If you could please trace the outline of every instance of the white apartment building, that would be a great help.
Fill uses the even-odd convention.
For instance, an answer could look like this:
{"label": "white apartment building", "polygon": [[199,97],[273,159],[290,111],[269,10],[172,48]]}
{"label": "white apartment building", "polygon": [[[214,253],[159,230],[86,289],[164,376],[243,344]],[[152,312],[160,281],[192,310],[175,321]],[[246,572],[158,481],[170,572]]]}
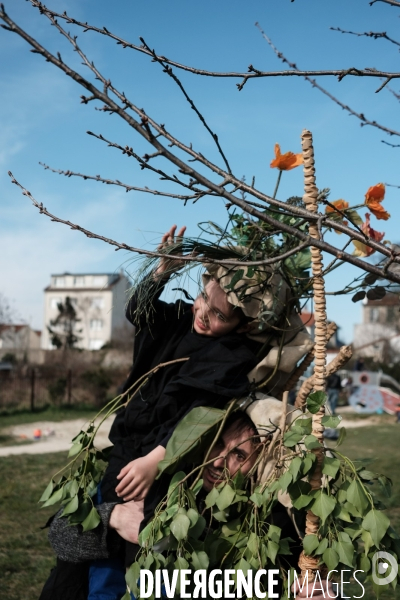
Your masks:
{"label": "white apartment building", "polygon": [[130,325],[125,317],[125,307],[128,297],[127,292],[131,285],[127,277],[122,274],[97,274],[89,273],[77,274],[66,273],[51,275],[51,284],[44,289],[44,326],[42,334],[42,349],[53,349],[49,333],[47,328],[59,313],[57,305],[69,297],[80,320],[77,324],[77,335],[81,338],[77,344],[78,348],[90,350],[98,350],[106,343],[123,336]]}

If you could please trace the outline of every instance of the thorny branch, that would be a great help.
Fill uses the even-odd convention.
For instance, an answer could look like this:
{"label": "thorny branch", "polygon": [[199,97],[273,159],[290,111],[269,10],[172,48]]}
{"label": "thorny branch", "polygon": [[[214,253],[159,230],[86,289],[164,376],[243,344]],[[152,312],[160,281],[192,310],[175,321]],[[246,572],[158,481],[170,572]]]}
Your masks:
{"label": "thorny branch", "polygon": [[[135,158],[143,168],[150,168],[170,180],[193,190],[193,184],[203,186],[205,190],[195,189],[195,193],[206,194],[210,192],[241,208],[244,212],[282,232],[290,235],[302,242],[301,247],[311,245],[319,248],[342,260],[380,277],[383,270],[333,246],[322,240],[312,238],[306,233],[272,217],[269,213],[259,211],[243,197],[236,197],[233,193],[226,190],[226,186],[233,185],[235,191],[239,190],[259,199],[266,203],[280,209],[285,214],[301,216],[308,221],[318,221],[319,227],[323,225],[344,233],[354,240],[358,240],[391,259],[394,254],[385,245],[370,239],[365,240],[365,236],[339,222],[329,219],[327,215],[311,213],[307,210],[272,198],[226,172],[167,132],[164,126],[158,124],[141,109],[136,106],[112,85],[111,81],[104,78],[94,65],[79,48],[75,37],[71,37],[59,24],[51,12],[40,5],[42,11],[62,35],[66,37],[85,64],[102,84],[102,91],[67,65],[61,58],[53,55],[8,17],[2,5],[0,12],[0,17],[7,25],[6,29],[18,34],[32,46],[35,52],[41,55],[90,92],[91,96],[88,100],[98,99],[105,104],[102,110],[118,115],[132,127],[154,147],[156,152],[141,159],[131,148],[114,145]],[[163,137],[170,142],[169,147],[176,146],[207,167],[213,172],[221,176],[223,180],[218,185],[194,169],[160,143],[158,137]],[[35,206],[50,217],[81,231],[90,237],[97,237],[119,248],[159,257],[160,253],[153,253],[121,244],[98,235],[51,215],[42,205],[34,201]],[[180,173],[189,178],[189,184],[185,184],[175,175],[171,176],[148,165],[149,160],[156,156],[163,157],[178,168]],[[254,261],[254,264],[270,264],[283,259],[283,254],[264,261]],[[389,280],[400,283],[400,277],[391,272],[385,276]],[[128,108],[140,117],[140,122],[128,113]],[[110,92],[114,94],[123,106],[111,99]],[[190,261],[203,262],[197,259],[186,257]],[[400,262],[400,256],[396,256],[394,262]],[[38,6],[37,0],[31,0],[33,5]],[[294,253],[292,248],[286,255]],[[231,261],[231,264],[238,264],[238,261]],[[157,135],[153,133],[151,127],[156,131]],[[95,137],[107,141],[101,136]],[[253,226],[258,227],[256,221]]]}
{"label": "thorny branch", "polygon": [[[221,72],[198,69],[169,59],[162,55],[157,55],[157,58],[165,63],[182,70],[198,75],[212,77],[217,77],[242,79],[241,83],[237,84],[240,91],[249,79],[268,77],[297,76],[303,77],[332,76],[337,77],[339,81],[348,76],[363,77],[379,77],[387,79],[400,79],[400,72],[389,72],[367,69],[360,69],[353,67],[346,69],[333,70],[281,71],[262,71],[257,69],[250,65],[247,73],[239,72]],[[112,33],[106,27],[100,28],[91,25],[86,22],[81,22],[69,16],[66,12],[62,13],[58,13],[49,9],[43,4],[37,0],[29,0],[33,6],[39,9],[41,13],[51,14],[55,18],[61,18],[69,23],[83,28],[84,32],[91,31],[104,35],[114,40],[124,48],[129,48],[148,55],[154,59],[153,53],[149,51],[146,47],[135,45]],[[400,2],[396,2],[385,0],[373,0],[376,1],[384,1],[400,7]]]}
{"label": "thorny branch", "polygon": [[[400,136],[400,132],[389,128],[371,120],[367,119],[363,113],[359,113],[355,111],[350,107],[343,103],[324,88],[316,82],[316,80],[306,76],[304,78],[314,87],[318,89],[343,109],[351,114],[361,120],[361,126],[369,125],[377,128],[391,136],[393,135]],[[257,22],[256,25],[264,38],[270,46],[278,58],[288,65],[291,68],[298,71],[296,64],[289,61],[275,46],[271,40]],[[380,91],[391,79],[387,79],[380,87],[377,91]]]}

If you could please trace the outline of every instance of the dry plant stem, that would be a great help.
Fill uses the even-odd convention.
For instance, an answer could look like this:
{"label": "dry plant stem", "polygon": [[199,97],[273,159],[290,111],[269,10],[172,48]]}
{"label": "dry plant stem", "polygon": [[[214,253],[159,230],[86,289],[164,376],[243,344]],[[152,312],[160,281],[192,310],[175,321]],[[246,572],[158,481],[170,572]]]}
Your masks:
{"label": "dry plant stem", "polygon": [[[314,347],[306,356],[290,377],[286,384],[287,388],[289,391],[294,388],[297,384],[300,378],[311,364],[314,358]],[[335,322],[330,322],[327,327],[327,343],[330,339],[337,330],[337,326]]]}
{"label": "dry plant stem", "polygon": [[[212,192],[241,208],[248,214],[289,234],[304,242],[308,242],[337,257],[364,270],[381,276],[380,269],[334,247],[320,239],[312,239],[305,233],[289,225],[280,222],[266,214],[257,210],[244,200],[235,196],[224,188],[229,184],[234,185],[235,189],[244,191],[270,204],[287,210],[287,205],[266,195],[236,178],[214,164],[202,155],[180,141],[166,131],[165,127],[158,124],[130,101],[105,78],[79,48],[75,39],[63,30],[47,8],[31,0],[51,21],[54,26],[68,39],[85,64],[102,83],[105,91],[100,90],[61,60],[48,51],[10,19],[4,11],[4,6],[0,11],[0,18],[7,24],[6,28],[22,37],[34,48],[34,52],[41,54],[44,58],[62,70],[67,75],[89,91],[92,95],[91,99],[96,99],[104,102],[104,110],[118,115],[155,147],[157,156],[162,156],[176,166],[180,172],[198,184],[206,188],[204,193]],[[302,208],[290,206],[290,211],[309,220],[318,219],[327,226],[347,234],[351,238],[362,242],[384,255],[389,255],[390,251],[382,244],[370,239],[366,241],[364,236],[339,222],[334,221],[325,216],[317,216]],[[184,162],[158,141],[159,136],[164,137],[170,144],[179,148],[223,178],[221,184],[216,184]],[[139,157],[130,148],[125,147],[124,152],[135,157],[143,168],[150,168],[158,172]],[[141,123],[127,113],[127,108],[133,111],[140,117]],[[113,93],[122,104],[122,107],[109,97],[109,93]],[[400,277],[390,274],[386,278],[399,283]],[[175,176],[167,178],[183,186],[184,184]],[[150,126],[154,128],[157,136],[151,131]],[[125,249],[129,249],[126,245],[122,245]],[[92,237],[102,237],[92,234]],[[395,261],[400,262],[400,257]]]}
{"label": "dry plant stem", "polygon": [[[315,330],[314,363],[314,376],[313,387],[315,391],[325,391],[327,327],[326,307],[322,255],[320,248],[311,247],[311,257],[313,282]],[[319,212],[317,203],[318,191],[315,181],[314,153],[311,132],[304,130],[302,134],[302,146],[304,166],[304,183],[305,191],[303,200],[308,210],[315,213]],[[326,409],[322,406],[312,419],[312,433],[320,443],[322,447],[312,450],[316,456],[316,463],[315,468],[310,478],[310,485],[313,490],[319,489],[322,483],[323,441],[323,430],[322,419]],[[302,578],[306,576],[307,570],[311,569],[313,580],[315,576],[315,572],[318,568],[319,559],[315,557],[306,557],[303,550],[299,561],[299,565],[302,571]],[[306,534],[317,534],[319,526],[319,518],[310,511],[307,511],[306,522]],[[310,235],[319,239],[320,235],[317,223],[309,222]]]}
{"label": "dry plant stem", "polygon": [[[352,346],[342,346],[339,351],[338,355],[326,366],[326,375],[327,377],[338,371],[341,368],[349,361],[352,355]],[[314,375],[305,380],[303,383],[296,398],[295,405],[298,408],[304,410],[306,404],[306,400],[310,393],[311,393],[314,386]]]}

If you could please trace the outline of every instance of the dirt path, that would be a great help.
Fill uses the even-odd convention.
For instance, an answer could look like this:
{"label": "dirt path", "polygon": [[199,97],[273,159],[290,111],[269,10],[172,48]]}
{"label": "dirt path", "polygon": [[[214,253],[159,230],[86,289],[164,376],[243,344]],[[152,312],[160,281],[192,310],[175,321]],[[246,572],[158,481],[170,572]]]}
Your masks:
{"label": "dirt path", "polygon": [[[43,421],[9,427],[1,430],[2,434],[11,436],[18,440],[19,444],[0,447],[0,457],[13,455],[26,454],[38,454],[68,451],[71,445],[72,438],[75,437],[83,426],[87,425],[88,421],[84,419],[78,419],[59,422]],[[103,424],[96,437],[98,448],[103,448],[110,445],[108,438],[108,433],[114,418],[110,416]],[[38,440],[34,439],[34,431],[39,429],[42,433],[42,437]]]}
{"label": "dirt path", "polygon": [[[0,457],[24,454],[41,454],[68,451],[71,445],[71,440],[87,422],[83,419],[58,422],[42,421],[33,423],[9,427],[1,430],[1,433],[12,436],[19,441],[19,444],[0,447]],[[370,417],[362,419],[352,419],[350,414],[343,415],[342,425],[347,428],[370,426],[377,425],[380,421],[379,416],[374,415]],[[102,448],[110,445],[108,438],[108,433],[114,417],[110,417],[103,424],[97,435],[97,447]],[[40,429],[43,435],[39,440],[35,440],[33,436],[35,430]]]}

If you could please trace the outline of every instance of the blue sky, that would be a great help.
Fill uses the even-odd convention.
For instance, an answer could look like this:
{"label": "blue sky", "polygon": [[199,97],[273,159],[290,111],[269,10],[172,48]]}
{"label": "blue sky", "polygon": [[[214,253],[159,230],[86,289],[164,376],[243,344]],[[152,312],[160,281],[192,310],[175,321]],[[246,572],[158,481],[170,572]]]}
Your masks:
{"label": "blue sky", "polygon": [[[111,117],[80,103],[81,88],[41,57],[30,52],[27,43],[14,34],[0,30],[0,185],[0,216],[1,292],[12,301],[19,315],[37,329],[43,326],[43,290],[52,272],[113,272],[128,264],[130,257],[41,216],[8,178],[8,170],[52,212],[103,235],[131,245],[152,247],[171,223],[187,224],[189,235],[196,235],[198,222],[211,219],[223,225],[227,215],[222,201],[206,200],[184,207],[179,201],[150,196],[96,183],[63,178],[42,169],[39,160],[53,167],[122,180],[133,185],[172,189],[126,157],[85,133],[89,129],[123,145],[128,144],[139,154],[149,151],[144,142],[115,116]],[[196,67],[225,71],[245,71],[250,63],[263,70],[280,70],[282,66],[254,25],[257,20],[279,49],[304,69],[371,67],[399,71],[399,49],[387,41],[344,35],[329,30],[331,26],[357,31],[384,31],[396,39],[399,21],[397,9],[379,2],[370,7],[368,0],[298,0],[196,1],[178,0],[142,2],[135,0],[122,0],[112,3],[105,0],[49,0],[50,7],[111,31],[137,44],[141,35],[159,54]],[[314,136],[318,187],[331,187],[331,201],[342,197],[352,204],[362,202],[368,187],[381,181],[400,185],[399,148],[391,148],[380,141],[400,142],[371,127],[364,127],[299,77],[252,80],[238,93],[235,80],[203,78],[180,72],[182,82],[218,136],[236,174],[250,180],[254,174],[257,187],[272,195],[277,173],[269,168],[275,142],[285,151],[299,152],[302,128],[310,129]],[[146,56],[122,48],[102,36],[68,28],[79,36],[78,43],[100,70],[135,103],[186,143],[192,142],[195,149],[219,162],[212,140],[189,107],[176,85]],[[375,95],[378,80],[348,78],[340,83],[327,77],[319,82],[346,104],[389,127],[399,129],[399,103],[386,89]],[[58,32],[24,0],[5,1],[6,12],[49,50],[60,51],[63,58],[83,74],[90,75]],[[361,304],[353,305],[348,297],[328,298],[329,317],[341,325],[342,339],[352,341],[353,324],[361,320]],[[398,241],[399,189],[389,187],[384,204],[393,217],[387,222],[373,220],[372,227],[385,232],[387,240]],[[278,198],[302,194],[302,168],[284,173]],[[347,266],[327,280],[328,289],[338,289],[358,271]],[[399,93],[399,83],[391,85]]]}

